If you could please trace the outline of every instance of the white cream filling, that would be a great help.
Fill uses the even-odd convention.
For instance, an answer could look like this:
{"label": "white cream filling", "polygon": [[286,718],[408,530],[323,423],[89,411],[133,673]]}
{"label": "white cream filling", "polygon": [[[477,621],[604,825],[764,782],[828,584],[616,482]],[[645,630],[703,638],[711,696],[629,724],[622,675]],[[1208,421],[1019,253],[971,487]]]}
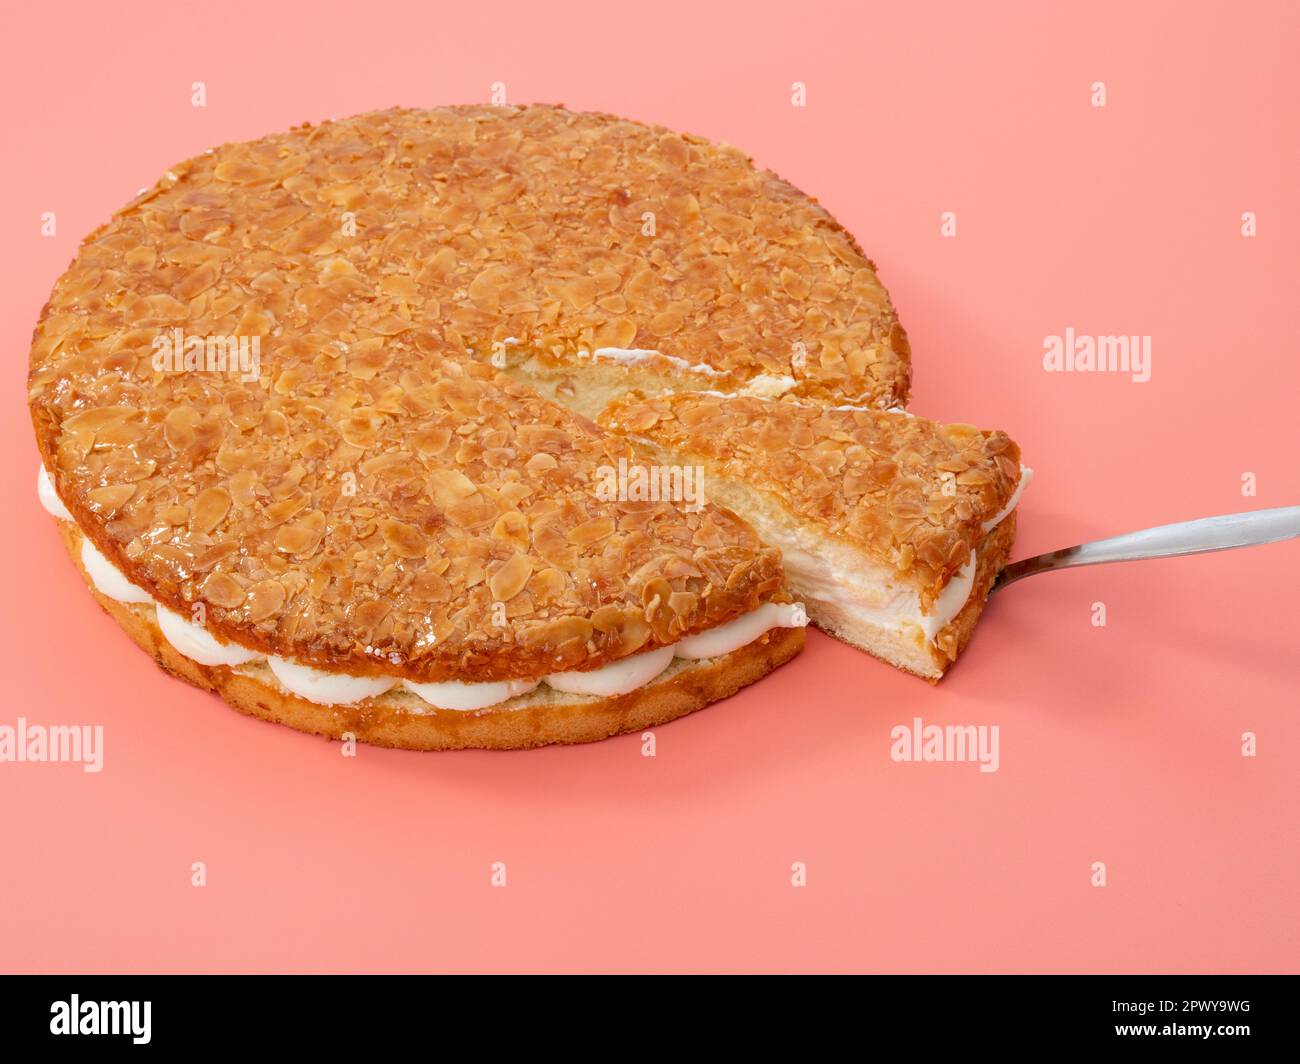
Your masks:
{"label": "white cream filling", "polygon": [[487,708],[533,690],[541,681],[516,679],[503,681],[470,683],[451,681],[420,683],[408,680],[402,680],[403,687],[437,709],[460,711],[473,711]]}
{"label": "white cream filling", "polygon": [[[859,622],[897,632],[910,625],[920,628],[930,643],[961,612],[972,594],[977,565],[975,551],[944,587],[929,612],[922,611],[919,593],[909,586],[864,576],[855,554],[818,533],[791,522],[779,525],[757,510],[744,515],[762,540],[777,546],[782,550],[784,568],[806,598],[829,605]],[[1004,508],[981,526],[987,534],[1014,510],[1034,474],[1031,468],[1022,465],[1020,480]],[[886,411],[903,416],[915,416],[900,408]],[[702,633],[701,639],[713,633]]]}
{"label": "white cream filling", "polygon": [[83,535],[80,554],[82,563],[97,590],[106,596],[116,601],[126,603],[154,603],[152,597],[143,589],[132,583]]}
{"label": "white cream filling", "polygon": [[918,593],[912,588],[891,582],[883,583],[863,578],[859,570],[850,563],[842,565],[828,560],[820,545],[791,542],[788,537],[778,543],[782,551],[784,567],[808,599],[830,605],[864,623],[894,631],[910,626],[925,628],[925,616],[922,612]]}
{"label": "white cream filling", "polygon": [[941,630],[958,615],[970,597],[973,587],[977,564],[976,552],[972,550],[968,561],[953,575],[936,600],[931,611],[920,616],[920,624],[926,635],[927,639],[933,642]]}
{"label": "white cream filling", "polygon": [[859,622],[892,631],[918,627],[930,642],[961,610],[972,593],[975,570],[973,551],[970,560],[951,578],[928,613],[922,611],[919,592],[913,587],[864,572],[859,554],[809,528],[786,522],[779,527],[764,513],[756,511],[744,515],[763,541],[780,547],[786,572],[805,598],[831,606]]}
{"label": "white cream filling", "polygon": [[72,521],[73,517],[55,490],[52,478],[42,464],[38,469],[37,485],[38,497],[45,510],[53,516],[65,520]]}
{"label": "white cream filling", "polygon": [[212,666],[221,665],[232,666],[245,664],[263,657],[261,653],[234,643],[221,643],[204,628],[191,622],[160,604],[155,603],[157,623],[163,635],[171,646],[184,656],[203,665]]}
{"label": "white cream filling", "polygon": [[324,671],[274,656],[268,656],[267,663],[279,682],[290,692],[317,704],[328,705],[348,705],[385,693],[399,681],[397,677],[359,676]]}
{"label": "white cream filling", "polygon": [[1021,475],[1014,490],[1012,495],[1005,506],[994,517],[983,523],[982,527],[985,532],[989,532],[1004,520],[1016,507],[1025,489],[1033,477],[1033,470],[1029,467],[1021,465]]}
{"label": "white cream filling", "polygon": [[689,659],[701,659],[722,656],[754,641],[771,629],[805,627],[808,622],[807,615],[802,604],[787,604],[765,603],[756,609],[720,626],[682,639],[676,646],[676,656]]}
{"label": "white cream filling", "polygon": [[552,689],[568,693],[612,697],[628,693],[647,684],[666,669],[673,659],[675,647],[670,646],[630,656],[593,670],[549,674],[543,678]]}
{"label": "white cream filling", "polygon": [[833,605],[859,622],[895,632],[910,627],[918,627],[932,644],[942,629],[953,620],[965,605],[973,589],[976,568],[974,552],[943,589],[929,612],[922,611],[919,594],[912,588],[890,582],[884,585],[862,580],[855,569],[828,568],[820,556],[792,547],[782,547],[783,559],[787,571],[798,576],[800,585],[808,599]]}
{"label": "white cream filling", "polygon": [[[676,645],[634,655],[594,670],[550,674],[543,680],[560,692],[610,697],[625,694],[649,683],[667,668],[675,656],[691,658],[717,657],[749,644],[774,627],[802,627],[807,621],[801,605],[767,604],[720,627],[688,638]],[[281,685],[291,693],[322,705],[347,705],[382,694],[401,682],[403,688],[438,709],[469,711],[485,709],[531,691],[543,681],[514,680],[467,683],[452,681],[418,683],[393,677],[362,677],[326,671],[269,655],[265,660]],[[158,625],[166,641],[182,655],[205,666],[237,666],[263,659],[261,653],[233,642],[221,643],[211,633],[156,602],[145,590],[133,584],[82,534],[81,561],[97,591],[116,602],[154,605]],[[54,517],[60,516],[46,501],[42,486],[52,483],[42,467],[38,480],[38,495]]]}
{"label": "white cream filling", "polygon": [[781,376],[769,374],[759,374],[746,383],[737,393],[741,396],[764,398],[775,398],[795,387],[798,382],[795,378],[787,375]]}

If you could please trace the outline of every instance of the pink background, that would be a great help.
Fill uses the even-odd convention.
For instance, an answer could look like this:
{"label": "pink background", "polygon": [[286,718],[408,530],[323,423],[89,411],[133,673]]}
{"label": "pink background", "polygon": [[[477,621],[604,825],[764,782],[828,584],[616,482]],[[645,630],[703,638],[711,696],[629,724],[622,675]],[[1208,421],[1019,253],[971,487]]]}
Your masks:
{"label": "pink background", "polygon": [[[523,754],[423,755],[367,749],[346,760],[336,745],[247,719],[157,671],[91,602],[33,494],[36,460],[22,394],[30,332],[50,286],[83,236],[170,164],[215,143],[378,107],[484,100],[501,80],[511,102],[546,101],[614,112],[733,142],[825,202],[876,259],[914,342],[917,412],[1009,429],[1039,474],[1022,507],[1017,557],[1161,522],[1300,501],[1296,290],[1300,17],[1293,3],[873,4],[654,4],[350,4],[140,5],[137,16],[45,2],[8,13],[0,53],[6,230],[0,322],[10,367],[3,399],[3,626],[4,722],[103,724],[106,768],[94,776],[73,765],[0,764],[0,968],[8,970],[509,970],[1295,971],[1299,965],[1297,543],[1216,556],[1078,571],[1026,582],[992,603],[969,654],[937,690],[814,633],[802,658],[737,698],[658,731],[658,757],[642,758],[639,738]],[[891,762],[889,730],[919,714],[926,722],[1001,725],[1001,769]],[[1075,330],[1153,336],[1153,379],[1044,373],[1043,336]],[[940,237],[940,212],[957,212],[957,238]],[[809,886],[790,886],[791,862],[807,862]],[[1090,886],[1091,862],[1107,862],[1109,886]],[[189,105],[194,80],[208,83],[207,109]],[[496,860],[508,863],[509,886],[488,885]],[[794,80],[807,82],[807,108],[789,105]],[[1258,734],[1259,757],[1241,756],[1242,732]],[[195,860],[207,862],[209,886],[189,885]],[[1239,235],[1246,210],[1258,213],[1258,237]],[[40,213],[53,210],[58,236],[40,236]],[[1108,106],[1089,105],[1096,80],[1107,83]],[[1089,624],[1094,601],[1107,604],[1108,626]],[[1246,471],[1258,476],[1258,497],[1240,495]]]}

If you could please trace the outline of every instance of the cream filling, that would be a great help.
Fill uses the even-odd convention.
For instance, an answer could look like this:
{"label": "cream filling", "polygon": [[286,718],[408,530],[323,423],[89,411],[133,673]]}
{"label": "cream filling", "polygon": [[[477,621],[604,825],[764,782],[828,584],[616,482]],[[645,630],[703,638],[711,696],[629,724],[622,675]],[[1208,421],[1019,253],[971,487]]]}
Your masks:
{"label": "cream filling", "polygon": [[[419,683],[394,677],[356,676],[322,670],[217,639],[204,628],[156,602],[145,590],[132,583],[82,534],[81,561],[97,591],[117,602],[153,605],[161,634],[178,653],[205,666],[239,666],[264,659],[280,684],[291,693],[322,705],[348,705],[383,694],[398,684],[435,708],[459,711],[480,711],[531,691],[543,681],[523,679],[472,683],[453,681]],[[803,627],[808,622],[801,605],[767,604],[722,626],[683,640],[677,645],[640,653],[592,670],[550,674],[542,679],[555,691],[612,698],[647,685],[668,668],[675,656],[693,659],[723,655],[754,641],[774,627]],[[45,486],[57,502],[49,476],[38,476],[38,493],[45,508],[55,516],[60,516],[46,498]]]}
{"label": "cream filling", "polygon": [[38,497],[43,507],[54,517],[69,521],[74,520],[72,515],[55,491],[53,481],[45,467],[41,465],[38,469],[37,485]]}
{"label": "cream filling", "polygon": [[379,676],[357,676],[321,670],[272,655],[267,657],[267,664],[280,683],[292,693],[318,704],[329,705],[348,705],[383,694],[397,684],[399,678]]}
{"label": "cream filling", "polygon": [[743,516],[755,529],[761,539],[780,548],[788,578],[804,598],[832,606],[859,622],[895,632],[917,627],[930,643],[959,613],[972,593],[975,571],[975,553],[949,581],[928,613],[922,610],[919,592],[909,585],[896,582],[878,568],[865,567],[861,555],[815,531],[791,522],[778,525],[771,515],[746,507]]}
{"label": "cream filling", "polygon": [[795,387],[798,383],[796,379],[787,375],[760,374],[749,380],[737,393],[742,396],[765,398],[775,398]]}
{"label": "cream filling", "polygon": [[785,604],[765,603],[754,610],[718,627],[681,639],[675,649],[677,658],[701,659],[722,656],[754,641],[771,629],[779,627],[787,628],[804,627],[809,623],[803,604]]}
{"label": "cream filling", "polygon": [[951,578],[938,597],[929,613],[922,614],[920,623],[929,641],[934,642],[940,631],[958,615],[969,599],[973,589],[977,563],[976,552],[972,550],[968,560]]}
{"label": "cream filling", "polygon": [[122,603],[153,603],[154,601],[147,591],[132,583],[83,535],[80,554],[82,563],[97,590],[109,598]]}
{"label": "cream filling", "polygon": [[234,643],[224,643],[219,641],[203,627],[191,622],[160,604],[155,603],[157,623],[165,639],[182,655],[203,665],[212,666],[220,665],[233,666],[245,664],[263,657],[259,652]]}
{"label": "cream filling", "polygon": [[[976,569],[976,551],[972,551],[966,563],[951,577],[929,611],[923,611],[918,591],[895,581],[882,570],[865,568],[860,554],[816,531],[756,506],[733,505],[727,492],[709,488],[710,496],[724,505],[731,505],[752,525],[762,540],[780,548],[791,584],[804,598],[832,606],[857,622],[893,631],[918,627],[928,642],[934,643],[940,632],[958,616],[973,592]],[[1014,510],[1034,474],[1031,468],[1021,465],[1021,476],[1007,504],[982,527],[987,534]],[[901,409],[887,412],[914,416]]]}
{"label": "cream filling", "polygon": [[973,558],[954,575],[942,592],[929,613],[922,611],[919,593],[915,589],[889,581],[879,582],[864,578],[858,568],[828,564],[822,555],[793,544],[789,546],[781,545],[785,568],[808,599],[833,605],[859,622],[892,631],[919,628],[929,642],[933,642],[941,630],[961,611],[973,588],[974,565]]}
{"label": "cream filling", "polygon": [[539,685],[540,680],[521,680],[469,683],[454,681],[419,683],[403,679],[402,684],[405,689],[436,708],[459,711],[473,711],[487,708],[531,691]]}
{"label": "cream filling", "polygon": [[647,684],[665,670],[673,660],[675,648],[670,646],[626,657],[594,670],[555,673],[546,675],[544,679],[553,689],[568,693],[607,697],[623,695]]}
{"label": "cream filling", "polygon": [[1021,474],[1013,493],[1005,506],[994,517],[983,523],[982,528],[986,533],[992,530],[1016,508],[1021,496],[1033,477],[1033,469],[1021,464]]}

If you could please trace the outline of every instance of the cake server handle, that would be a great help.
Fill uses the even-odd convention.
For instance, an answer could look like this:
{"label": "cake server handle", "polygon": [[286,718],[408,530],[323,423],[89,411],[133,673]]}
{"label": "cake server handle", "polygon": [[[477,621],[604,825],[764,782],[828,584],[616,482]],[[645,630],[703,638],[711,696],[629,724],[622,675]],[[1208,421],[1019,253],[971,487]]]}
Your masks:
{"label": "cake server handle", "polygon": [[1022,578],[1039,573],[1080,566],[1214,552],[1280,541],[1300,537],[1300,505],[1225,515],[1160,526],[1066,548],[1013,563],[1003,568],[991,590],[995,591]]}

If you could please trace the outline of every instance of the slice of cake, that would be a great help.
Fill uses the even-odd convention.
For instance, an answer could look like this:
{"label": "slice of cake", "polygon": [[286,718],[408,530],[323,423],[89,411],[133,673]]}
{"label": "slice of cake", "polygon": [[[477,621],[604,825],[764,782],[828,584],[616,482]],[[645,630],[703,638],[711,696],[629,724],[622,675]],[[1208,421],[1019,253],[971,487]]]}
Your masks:
{"label": "slice of cake", "polygon": [[[220,147],[176,165],[87,239],[53,290],[32,338],[28,398],[43,467],[41,495],[97,600],[163,667],[252,714],[309,731],[410,748],[509,747],[584,741],[661,723],[732,694],[799,652],[805,613],[789,594],[776,547],[781,546],[823,627],[930,678],[957,654],[1009,544],[1012,522],[981,528],[1014,502],[1017,451],[1007,438],[839,406],[887,409],[908,400],[909,342],[871,261],[821,206],[737,150],[662,128],[548,106],[374,112]],[[700,394],[637,409],[637,430],[664,449],[707,456],[717,498],[752,521],[692,497],[622,491],[622,471],[652,460],[588,420],[633,392]]]}
{"label": "slice of cake", "polygon": [[805,604],[811,620],[826,631],[890,663],[933,681],[941,677],[969,640],[997,572],[1006,562],[1014,535],[1014,510],[1031,472],[1019,464],[1019,448],[1005,433],[958,425],[943,425],[902,412],[704,393],[687,393],[648,399],[629,396],[606,409],[601,422],[653,447],[665,460],[703,467],[707,497],[744,518],[765,542],[780,548],[791,589]]}

